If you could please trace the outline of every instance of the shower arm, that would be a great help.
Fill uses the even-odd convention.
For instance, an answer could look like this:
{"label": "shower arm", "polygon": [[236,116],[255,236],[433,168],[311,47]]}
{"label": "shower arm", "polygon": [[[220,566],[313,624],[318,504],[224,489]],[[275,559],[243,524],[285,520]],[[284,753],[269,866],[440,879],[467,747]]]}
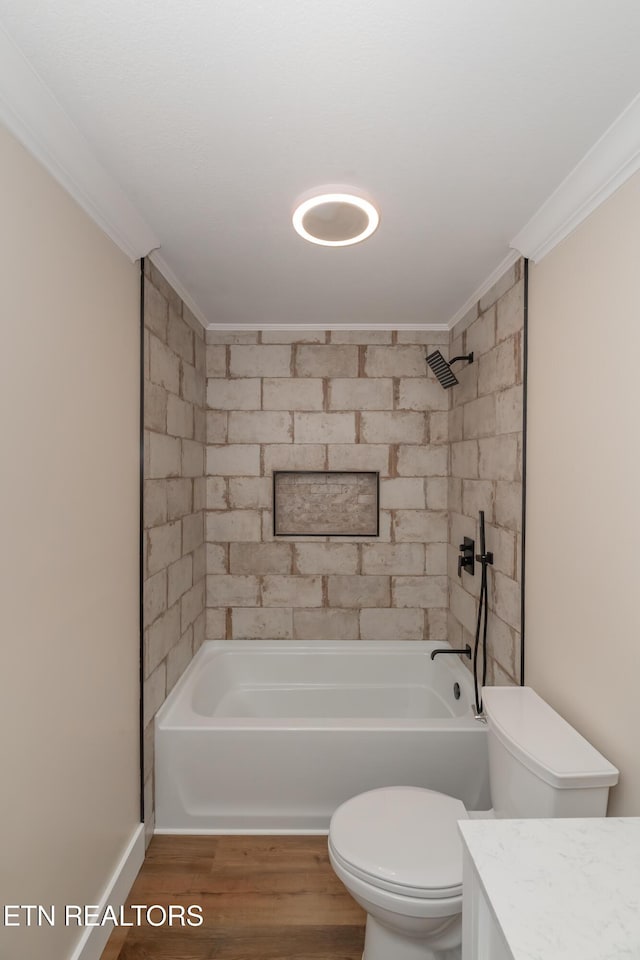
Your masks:
{"label": "shower arm", "polygon": [[455,357],[448,361],[450,365],[458,361],[465,361],[469,363],[473,363],[474,358],[474,354],[472,350],[468,355],[463,355]]}

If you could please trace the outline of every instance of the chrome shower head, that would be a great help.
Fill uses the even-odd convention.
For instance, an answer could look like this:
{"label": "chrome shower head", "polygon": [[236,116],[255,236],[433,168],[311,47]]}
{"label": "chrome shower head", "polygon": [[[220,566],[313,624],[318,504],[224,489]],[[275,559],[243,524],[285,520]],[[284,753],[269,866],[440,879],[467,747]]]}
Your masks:
{"label": "chrome shower head", "polygon": [[459,383],[457,378],[451,369],[451,364],[462,359],[472,364],[474,356],[473,352],[463,356],[456,357],[449,361],[445,359],[440,351],[438,350],[426,356],[426,359],[428,364],[432,369],[443,388],[447,389]]}

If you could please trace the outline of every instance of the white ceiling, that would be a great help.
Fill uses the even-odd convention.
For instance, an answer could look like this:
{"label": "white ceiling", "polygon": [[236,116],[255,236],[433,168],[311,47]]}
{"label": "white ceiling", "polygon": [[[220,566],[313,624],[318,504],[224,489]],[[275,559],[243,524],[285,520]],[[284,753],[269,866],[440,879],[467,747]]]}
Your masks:
{"label": "white ceiling", "polygon": [[[415,324],[446,323],[505,258],[510,241],[640,90],[640,2],[631,0],[209,0],[0,0],[0,21],[160,240],[162,257],[210,324]],[[362,245],[333,249],[304,243],[291,228],[290,217],[297,196],[326,183],[353,186],[378,203],[382,220],[377,233]]]}

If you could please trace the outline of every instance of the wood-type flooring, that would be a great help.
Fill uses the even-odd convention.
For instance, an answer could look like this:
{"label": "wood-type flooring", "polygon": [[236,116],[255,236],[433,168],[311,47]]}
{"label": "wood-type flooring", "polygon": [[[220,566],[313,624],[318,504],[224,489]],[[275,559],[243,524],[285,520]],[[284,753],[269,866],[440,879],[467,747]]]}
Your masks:
{"label": "wood-type flooring", "polygon": [[[361,960],[366,916],[334,874],[328,860],[326,836],[163,836],[153,837],[144,863],[127,900],[126,920],[134,918],[129,905],[187,906],[201,906],[203,922],[200,926],[173,925],[115,927],[100,960]],[[148,914],[155,923],[163,917],[158,909]]]}

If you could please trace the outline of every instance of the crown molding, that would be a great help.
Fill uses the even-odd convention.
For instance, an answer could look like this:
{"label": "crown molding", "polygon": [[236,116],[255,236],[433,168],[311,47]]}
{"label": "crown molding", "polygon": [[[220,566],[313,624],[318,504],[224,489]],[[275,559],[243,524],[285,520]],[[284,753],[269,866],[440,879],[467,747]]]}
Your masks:
{"label": "crown molding", "polygon": [[159,245],[159,240],[118,185],[97,159],[89,144],[29,63],[4,28],[0,25],[0,119],[8,129],[132,261],[144,256]]}
{"label": "crown molding", "polygon": [[640,169],[640,95],[638,95],[620,115],[509,244],[525,257],[538,262],[565,238],[628,179]]}
{"label": "crown molding", "polygon": [[445,329],[452,330],[460,320],[464,318],[469,311],[497,282],[510,267],[520,258],[520,254],[516,249],[512,249],[491,273],[450,319],[447,324],[443,325],[440,329]]}
{"label": "crown molding", "polygon": [[[241,324],[209,323],[205,328],[212,331],[227,332],[254,332],[266,330],[284,332],[333,331],[361,331],[374,332],[379,331],[446,332],[450,328],[445,324],[384,324],[362,323],[358,324],[322,323],[308,323],[287,324],[279,323]],[[155,254],[152,258],[155,263]]]}
{"label": "crown molding", "polygon": [[[146,255],[160,247],[159,240],[117,183],[100,163],[88,142],[29,63],[4,27],[0,25],[0,120],[96,223],[132,261]],[[451,329],[490,288],[520,255],[537,262],[566,237],[640,168],[640,93],[620,115],[511,241],[511,252],[446,324],[411,324],[375,325],[378,330],[441,331]],[[159,255],[154,253],[152,258],[203,326],[212,330],[257,330],[265,325],[207,324],[203,313]],[[366,330],[372,327],[366,324],[305,325],[268,325],[273,330]]]}
{"label": "crown molding", "polygon": [[204,329],[214,329],[207,322],[206,318],[204,313],[188,292],[186,288],[178,278],[161,254],[157,248],[149,253],[149,258],[162,274],[194,316],[200,323]]}

